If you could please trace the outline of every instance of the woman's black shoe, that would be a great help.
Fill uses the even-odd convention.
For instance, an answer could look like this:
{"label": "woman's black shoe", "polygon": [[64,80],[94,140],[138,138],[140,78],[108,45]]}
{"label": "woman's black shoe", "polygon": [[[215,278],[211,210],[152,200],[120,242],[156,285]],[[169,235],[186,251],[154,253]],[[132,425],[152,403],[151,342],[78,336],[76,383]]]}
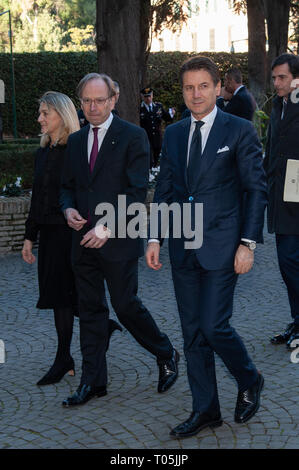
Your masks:
{"label": "woman's black shoe", "polygon": [[289,323],[285,331],[281,334],[276,335],[270,339],[270,342],[275,345],[287,343],[291,336],[294,330],[294,323]]}
{"label": "woman's black shoe", "polygon": [[74,376],[75,372],[74,361],[72,357],[67,363],[63,363],[55,362],[54,363],[50,369],[37,383],[38,386],[40,386],[52,384],[59,382],[68,371],[69,375]]}

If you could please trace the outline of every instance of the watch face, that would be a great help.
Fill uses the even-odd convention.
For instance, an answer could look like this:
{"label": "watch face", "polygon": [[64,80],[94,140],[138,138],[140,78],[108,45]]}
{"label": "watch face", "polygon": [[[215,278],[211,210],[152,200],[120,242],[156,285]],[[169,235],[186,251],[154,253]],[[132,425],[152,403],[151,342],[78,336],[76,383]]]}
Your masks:
{"label": "watch face", "polygon": [[256,247],[256,243],[254,242],[250,242],[249,245],[249,249],[253,251],[253,249],[254,251]]}

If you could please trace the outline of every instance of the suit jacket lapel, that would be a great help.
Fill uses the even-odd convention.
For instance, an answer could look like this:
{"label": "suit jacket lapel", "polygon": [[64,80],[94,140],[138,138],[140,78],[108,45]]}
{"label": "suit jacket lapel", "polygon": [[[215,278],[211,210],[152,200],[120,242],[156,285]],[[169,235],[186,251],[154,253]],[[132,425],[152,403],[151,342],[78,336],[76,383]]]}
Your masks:
{"label": "suit jacket lapel", "polygon": [[88,180],[90,175],[89,169],[88,156],[88,137],[90,126],[91,125],[87,125],[82,128],[81,133],[82,131],[81,138],[81,151],[80,155],[81,155],[82,174],[83,174],[87,175],[86,176]]}
{"label": "suit jacket lapel", "polygon": [[180,174],[184,175],[184,177],[185,185],[188,186],[187,175],[187,159],[188,145],[189,135],[191,123],[191,118],[187,118],[182,121],[180,129],[177,135],[179,152],[178,155],[180,170]]}
{"label": "suit jacket lapel", "polygon": [[203,175],[205,174],[213,163],[217,155],[217,150],[223,146],[224,141],[226,137],[226,127],[227,121],[225,113],[218,109],[214,122],[209,134],[202,156],[202,162],[200,174]]}

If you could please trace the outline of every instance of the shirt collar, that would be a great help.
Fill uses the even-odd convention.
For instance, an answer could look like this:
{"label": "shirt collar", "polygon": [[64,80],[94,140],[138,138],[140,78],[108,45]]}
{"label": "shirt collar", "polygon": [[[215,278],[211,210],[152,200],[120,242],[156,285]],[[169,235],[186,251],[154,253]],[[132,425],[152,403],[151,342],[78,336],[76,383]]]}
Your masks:
{"label": "shirt collar", "polygon": [[233,95],[236,95],[241,88],[245,86],[243,84],[239,86],[235,91]]}
{"label": "shirt collar", "polygon": [[[207,124],[211,126],[213,125],[217,112],[217,106],[215,105],[212,111],[200,120]],[[197,119],[191,114],[191,124],[197,121]]]}
{"label": "shirt collar", "polygon": [[94,125],[90,123],[90,129],[93,129],[94,127],[98,127],[102,129],[108,130],[112,122],[113,118],[113,114],[111,112],[107,120],[103,122],[104,123],[98,125]]}

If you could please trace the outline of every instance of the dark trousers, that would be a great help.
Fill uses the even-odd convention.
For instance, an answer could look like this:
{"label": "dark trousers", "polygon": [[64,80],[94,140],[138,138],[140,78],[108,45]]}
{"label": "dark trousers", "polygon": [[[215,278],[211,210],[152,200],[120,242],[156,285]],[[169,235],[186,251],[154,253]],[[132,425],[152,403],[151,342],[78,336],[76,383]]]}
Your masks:
{"label": "dark trousers", "polygon": [[85,383],[94,386],[105,386],[107,382],[107,372],[105,352],[108,339],[108,320],[109,312],[105,295],[104,279],[106,280],[111,299],[111,303],[119,320],[132,335],[141,346],[156,356],[157,361],[169,360],[173,353],[173,348],[167,336],[161,332],[149,312],[137,296],[138,284],[138,259],[120,262],[110,262],[103,258],[97,249],[83,248],[81,257],[73,263],[78,293],[80,326],[80,338],[82,357],[82,371],[81,384]]}
{"label": "dark trousers", "polygon": [[184,263],[179,267],[173,266],[173,280],[181,323],[184,341],[184,350],[187,362],[187,372],[193,400],[193,411],[218,413],[220,409],[215,371],[215,364],[214,351],[218,354],[236,380],[240,391],[247,390],[257,379],[257,371],[249,356],[241,339],[234,329],[230,326],[229,321],[232,314],[234,288],[237,280],[237,275],[231,270],[222,270],[208,271],[202,268],[198,262],[195,253],[186,251]]}
{"label": "dark trousers", "polygon": [[295,324],[299,326],[299,235],[286,235],[276,234],[276,241],[278,260],[281,274],[287,288],[292,318]]}
{"label": "dark trousers", "polygon": [[159,165],[159,161],[161,150],[161,145],[158,145],[158,147],[156,142],[150,142],[150,168],[155,168]]}

